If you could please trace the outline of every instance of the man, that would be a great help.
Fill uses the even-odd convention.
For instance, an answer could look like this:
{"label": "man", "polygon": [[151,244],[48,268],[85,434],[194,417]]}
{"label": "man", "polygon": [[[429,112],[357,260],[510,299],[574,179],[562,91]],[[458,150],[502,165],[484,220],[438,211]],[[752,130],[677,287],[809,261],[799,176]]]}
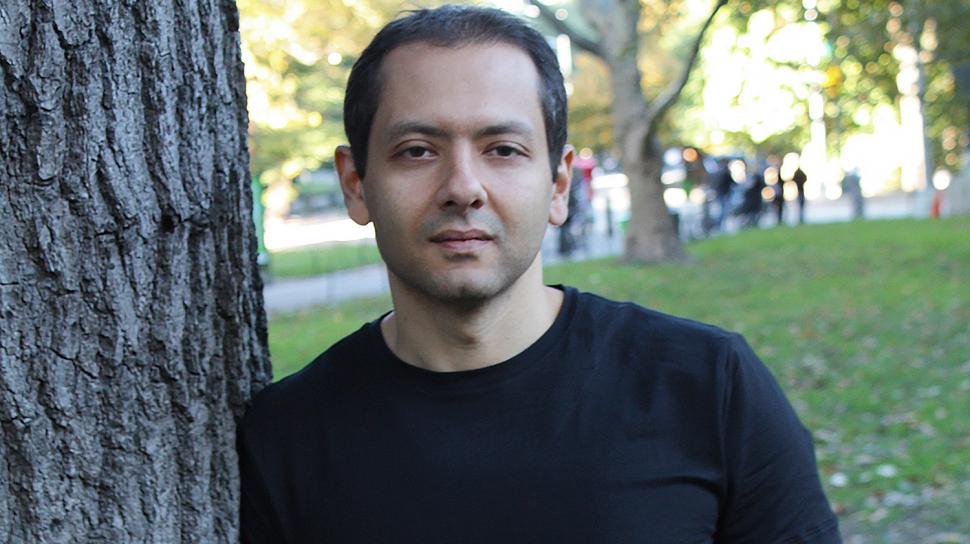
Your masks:
{"label": "man", "polygon": [[859,220],[864,218],[864,194],[861,187],[861,178],[857,168],[851,166],[844,174],[841,183],[843,194],[849,198],[851,203],[851,220]]}
{"label": "man", "polygon": [[565,220],[573,151],[566,146],[566,102],[556,58],[542,37],[509,14],[488,9],[451,6],[414,12],[382,29],[356,63],[348,83],[344,118],[350,145],[337,150],[336,162],[350,216],[360,224],[373,222],[380,251],[387,265],[394,310],[337,343],[302,371],[263,390],[250,407],[240,431],[243,539],[250,542],[502,543],[519,542],[838,542],[836,522],[819,485],[811,440],[770,375],[739,335],[562,287],[543,285],[540,246],[547,223],[558,225]]}
{"label": "man", "polygon": [[792,176],[792,182],[795,184],[797,192],[798,216],[798,224],[805,224],[805,208],[806,204],[805,185],[807,182],[807,174],[798,166]]}
{"label": "man", "polygon": [[723,229],[725,220],[731,215],[731,202],[736,183],[730,170],[730,159],[722,158],[717,161],[718,169],[715,171],[713,179],[713,188],[715,192],[715,197],[718,204],[718,214],[715,223],[717,229]]}

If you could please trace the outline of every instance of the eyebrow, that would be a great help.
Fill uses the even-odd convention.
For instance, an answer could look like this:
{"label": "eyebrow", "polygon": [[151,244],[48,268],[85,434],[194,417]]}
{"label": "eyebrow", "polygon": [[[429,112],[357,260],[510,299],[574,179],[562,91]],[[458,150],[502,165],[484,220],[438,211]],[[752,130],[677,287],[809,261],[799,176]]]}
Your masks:
{"label": "eyebrow", "polygon": [[505,134],[516,134],[531,139],[534,137],[534,131],[527,124],[516,121],[509,121],[501,123],[487,126],[476,132],[476,138],[488,136],[493,136]]}
{"label": "eyebrow", "polygon": [[[420,134],[432,137],[449,137],[449,132],[441,128],[421,122],[406,121],[392,125],[387,132],[387,138],[393,140],[409,134]],[[534,139],[534,132],[530,126],[518,121],[507,121],[486,126],[480,129],[473,136],[477,138],[507,134],[516,134],[530,139]]]}
{"label": "eyebrow", "polygon": [[409,134],[420,134],[435,137],[444,137],[448,135],[447,131],[434,126],[419,122],[401,122],[393,125],[387,130],[387,138],[393,140]]}

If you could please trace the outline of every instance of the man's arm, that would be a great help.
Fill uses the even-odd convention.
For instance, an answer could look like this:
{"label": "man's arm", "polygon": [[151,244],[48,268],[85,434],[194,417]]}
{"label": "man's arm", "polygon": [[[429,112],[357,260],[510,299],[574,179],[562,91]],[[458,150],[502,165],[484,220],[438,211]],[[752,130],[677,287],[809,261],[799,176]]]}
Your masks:
{"label": "man's arm", "polygon": [[237,450],[239,458],[241,504],[240,513],[240,528],[241,542],[245,544],[270,543],[283,543],[283,533],[279,530],[274,509],[264,475],[260,471],[252,445],[247,441],[246,424],[245,419],[239,426],[237,432]]}
{"label": "man's arm", "polygon": [[781,389],[769,371],[740,336],[735,336],[728,354],[731,377],[722,424],[725,460],[728,478],[727,499],[720,516],[716,541],[720,543],[804,543],[827,544],[841,542],[837,521],[824,494],[818,474],[811,434],[801,423]]}

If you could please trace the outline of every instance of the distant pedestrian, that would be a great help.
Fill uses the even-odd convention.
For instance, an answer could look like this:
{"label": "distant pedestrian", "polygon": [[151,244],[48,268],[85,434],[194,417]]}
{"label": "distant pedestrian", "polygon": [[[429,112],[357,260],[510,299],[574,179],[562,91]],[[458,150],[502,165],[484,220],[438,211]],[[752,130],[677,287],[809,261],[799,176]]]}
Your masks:
{"label": "distant pedestrian", "polygon": [[851,203],[851,217],[853,220],[862,219],[864,216],[864,197],[861,187],[861,179],[856,169],[852,168],[847,171],[844,176],[841,183],[844,196],[850,199]]}
{"label": "distant pedestrian", "polygon": [[723,228],[723,222],[730,212],[730,205],[735,183],[729,168],[728,160],[721,160],[718,164],[718,169],[714,172],[712,182],[712,187],[715,193],[716,201],[718,205],[717,214],[714,221],[715,227],[719,230]]}
{"label": "distant pedestrian", "polygon": [[741,227],[754,227],[758,226],[764,207],[764,203],[762,193],[766,186],[765,179],[762,168],[757,168],[746,186],[744,190],[741,204],[738,210],[738,215],[741,221]]}
{"label": "distant pedestrian", "polygon": [[805,185],[807,181],[807,175],[799,166],[793,174],[791,180],[795,185],[797,190],[798,212],[798,220],[799,224],[804,224],[805,220],[805,208],[806,204],[805,189]]}
{"label": "distant pedestrian", "polygon": [[785,203],[784,192],[784,182],[779,176],[771,187],[773,192],[772,203],[776,218],[776,225],[783,225]]}

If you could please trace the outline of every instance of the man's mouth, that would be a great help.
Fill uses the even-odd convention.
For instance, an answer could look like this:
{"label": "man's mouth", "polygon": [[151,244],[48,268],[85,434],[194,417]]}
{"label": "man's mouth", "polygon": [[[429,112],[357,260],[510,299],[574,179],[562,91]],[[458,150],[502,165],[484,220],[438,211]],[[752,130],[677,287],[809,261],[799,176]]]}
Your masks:
{"label": "man's mouth", "polygon": [[480,248],[492,242],[493,236],[484,231],[476,229],[464,230],[458,230],[452,229],[438,232],[430,238],[430,241],[444,248],[455,251],[468,251]]}

